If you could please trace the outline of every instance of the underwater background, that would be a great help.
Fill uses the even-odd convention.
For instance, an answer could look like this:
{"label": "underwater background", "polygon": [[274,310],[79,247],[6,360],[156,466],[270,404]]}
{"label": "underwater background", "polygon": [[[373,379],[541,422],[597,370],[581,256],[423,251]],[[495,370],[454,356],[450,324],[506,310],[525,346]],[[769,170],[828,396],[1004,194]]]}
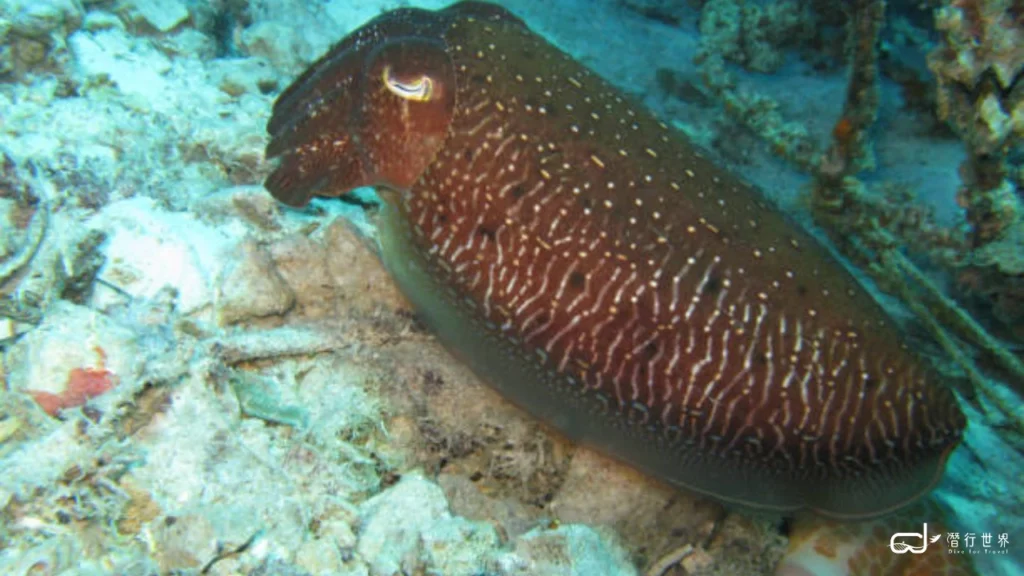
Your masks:
{"label": "underwater background", "polygon": [[[4,385],[0,392],[0,574],[27,574],[664,575],[1024,574],[1024,155],[1024,5],[1015,0],[512,0],[499,2],[539,33],[684,132],[720,165],[741,175],[842,255],[957,393],[970,424],[936,491],[909,509],[877,521],[849,524],[737,510],[670,488],[562,438],[507,403],[444,350],[418,320],[370,249],[375,197],[369,192],[296,210],[281,207],[264,189],[268,121],[276,96],[330,46],[380,13],[403,6],[440,9],[450,1],[336,0],[0,0],[0,340]],[[895,554],[889,547],[893,532],[918,533],[937,539],[923,554]]]}

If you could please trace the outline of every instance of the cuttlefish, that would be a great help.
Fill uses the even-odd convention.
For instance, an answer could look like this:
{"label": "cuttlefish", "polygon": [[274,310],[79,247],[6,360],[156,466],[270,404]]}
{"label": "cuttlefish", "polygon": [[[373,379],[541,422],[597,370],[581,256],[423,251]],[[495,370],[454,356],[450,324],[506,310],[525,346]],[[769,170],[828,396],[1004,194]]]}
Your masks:
{"label": "cuttlefish", "polygon": [[316,196],[339,196],[364,185],[377,187],[385,202],[378,220],[381,258],[398,286],[443,344],[504,396],[561,432],[675,486],[731,503],[788,514],[810,511],[838,519],[872,518],[902,508],[935,486],[967,423],[954,395],[912,349],[881,307],[829,251],[736,175],[715,164],[685,137],[499,6],[465,1],[442,10],[401,9],[382,14],[342,40],[278,96],[269,125],[267,156],[278,162],[265,187],[282,203],[300,208]]}

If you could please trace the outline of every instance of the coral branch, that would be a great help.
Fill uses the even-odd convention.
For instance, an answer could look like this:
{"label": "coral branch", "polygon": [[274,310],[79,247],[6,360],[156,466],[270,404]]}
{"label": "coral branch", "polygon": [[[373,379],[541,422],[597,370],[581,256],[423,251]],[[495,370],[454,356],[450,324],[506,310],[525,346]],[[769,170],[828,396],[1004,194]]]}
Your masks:
{"label": "coral branch", "polygon": [[852,47],[851,70],[843,113],[833,129],[833,143],[819,165],[819,178],[829,178],[833,181],[871,167],[874,163],[868,132],[876,119],[879,102],[877,42],[884,22],[885,0],[857,0],[850,28],[850,43]]}

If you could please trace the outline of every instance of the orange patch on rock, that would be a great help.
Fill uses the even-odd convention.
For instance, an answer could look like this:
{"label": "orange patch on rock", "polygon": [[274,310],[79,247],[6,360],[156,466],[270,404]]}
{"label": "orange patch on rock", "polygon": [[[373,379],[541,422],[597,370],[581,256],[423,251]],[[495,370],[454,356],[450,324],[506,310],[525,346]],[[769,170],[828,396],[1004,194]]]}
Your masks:
{"label": "orange patch on rock", "polygon": [[29,390],[28,392],[45,412],[51,416],[57,416],[62,410],[82,406],[91,399],[104,393],[116,386],[118,379],[113,372],[105,368],[106,354],[101,347],[94,347],[99,359],[99,367],[75,368],[71,370],[63,392],[56,394],[50,392]]}

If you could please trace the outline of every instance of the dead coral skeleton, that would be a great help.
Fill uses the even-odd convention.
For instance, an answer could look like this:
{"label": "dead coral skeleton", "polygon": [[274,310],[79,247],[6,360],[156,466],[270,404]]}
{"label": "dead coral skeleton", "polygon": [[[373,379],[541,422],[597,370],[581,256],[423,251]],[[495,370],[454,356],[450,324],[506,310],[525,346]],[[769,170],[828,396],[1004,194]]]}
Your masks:
{"label": "dead coral skeleton", "polygon": [[1024,364],[980,324],[941,291],[933,281],[900,251],[900,243],[894,233],[879,224],[877,205],[872,205],[863,192],[864,186],[854,175],[859,171],[867,151],[868,133],[878,112],[877,39],[884,21],[885,2],[881,0],[857,0],[852,26],[856,38],[846,104],[833,132],[832,146],[822,155],[816,172],[811,201],[815,219],[839,239],[847,254],[865,266],[882,288],[896,295],[913,311],[939,344],[956,362],[967,376],[975,392],[979,392],[988,402],[985,412],[994,423],[1010,424],[1004,430],[1024,450],[1024,416],[1006,396],[994,390],[992,382],[985,378],[969,354],[964,350],[962,342],[969,343],[991,358],[1017,382],[1024,382]]}
{"label": "dead coral skeleton", "polygon": [[970,280],[983,285],[964,285],[968,292],[987,300],[995,318],[1001,321],[1015,337],[1024,340],[1024,288],[1024,270],[1017,255],[1024,253],[1024,166],[1020,161],[1021,139],[1024,135],[1024,84],[1020,81],[1024,72],[1024,29],[1021,25],[1021,4],[1014,0],[946,0],[936,12],[936,25],[942,42],[928,55],[928,64],[937,81],[937,115],[952,127],[965,143],[966,157],[960,167],[962,184],[956,199],[965,210],[972,250],[961,262],[961,281]]}

